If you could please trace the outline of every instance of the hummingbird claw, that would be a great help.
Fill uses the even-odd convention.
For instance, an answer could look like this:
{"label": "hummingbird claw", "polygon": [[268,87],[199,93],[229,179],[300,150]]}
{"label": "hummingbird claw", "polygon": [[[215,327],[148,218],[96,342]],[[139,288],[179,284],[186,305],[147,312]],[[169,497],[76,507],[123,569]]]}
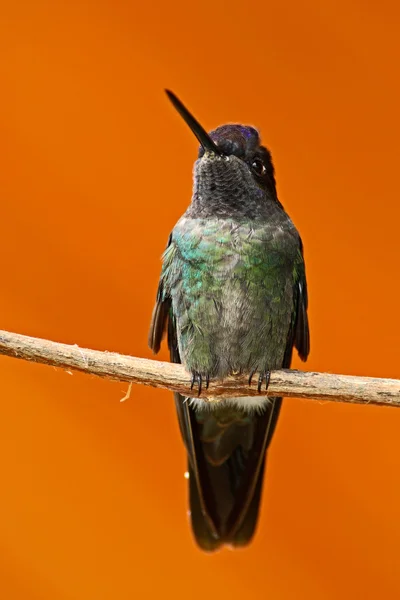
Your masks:
{"label": "hummingbird claw", "polygon": [[[194,386],[195,383],[199,384],[198,385],[198,394],[196,395],[200,396],[202,389],[202,376],[201,374],[197,372],[193,372],[192,375],[191,380],[191,384],[190,389],[192,390]],[[209,379],[207,375],[206,384],[206,388],[208,387]]]}
{"label": "hummingbird claw", "polygon": [[248,385],[251,386],[252,380],[253,377],[255,372],[256,372],[256,368],[255,368],[251,370],[248,381]]}
{"label": "hummingbird claw", "polygon": [[206,389],[208,389],[209,385],[209,381],[210,377],[208,373],[206,376]]}
{"label": "hummingbird claw", "polygon": [[268,369],[265,373],[265,389],[267,392],[269,385],[270,381],[271,373]]}
{"label": "hummingbird claw", "polygon": [[202,389],[202,377],[200,373],[199,373],[197,377],[198,377],[198,396],[200,396]]}
{"label": "hummingbird claw", "polygon": [[261,388],[264,378],[265,380],[265,391],[267,391],[269,386],[271,373],[269,370],[264,370],[266,371],[261,372],[259,376],[257,389],[258,389],[259,394],[261,392]]}
{"label": "hummingbird claw", "polygon": [[261,372],[258,379],[258,384],[257,388],[259,393],[261,392],[262,381],[263,381],[264,376],[262,372]]}

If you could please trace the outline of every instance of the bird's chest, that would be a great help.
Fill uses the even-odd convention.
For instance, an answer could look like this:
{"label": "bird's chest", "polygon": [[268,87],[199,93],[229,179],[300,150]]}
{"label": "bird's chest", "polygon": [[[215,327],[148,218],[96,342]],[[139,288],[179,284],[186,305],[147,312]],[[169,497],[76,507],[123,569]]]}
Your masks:
{"label": "bird's chest", "polygon": [[[292,309],[293,279],[295,249],[281,237],[282,230],[252,223],[238,223],[234,221],[203,221],[195,219],[178,224],[173,233],[172,246],[165,260],[165,278],[163,282],[164,291],[171,299],[178,335],[179,350],[183,362],[195,370],[203,370],[198,365],[208,364],[206,371],[214,372],[217,364],[221,376],[256,361],[273,365],[281,363]],[[267,347],[264,339],[270,340]]]}
{"label": "bird's chest", "polygon": [[176,246],[178,259],[181,263],[181,273],[183,278],[196,284],[200,287],[222,282],[240,286],[240,282],[246,281],[250,284],[261,283],[285,273],[292,268],[296,253],[296,247],[290,235],[279,225],[259,224],[252,222],[239,222],[232,220],[202,220],[186,219],[179,223],[174,232],[174,242]]}

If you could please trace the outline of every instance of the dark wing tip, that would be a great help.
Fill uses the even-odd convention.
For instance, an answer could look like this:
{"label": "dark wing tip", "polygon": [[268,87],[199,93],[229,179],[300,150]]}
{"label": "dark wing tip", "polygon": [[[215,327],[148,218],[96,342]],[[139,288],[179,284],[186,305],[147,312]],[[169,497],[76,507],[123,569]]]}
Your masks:
{"label": "dark wing tip", "polygon": [[159,352],[161,344],[162,339],[166,328],[167,320],[168,316],[169,306],[167,302],[162,302],[158,301],[155,306],[153,312],[149,333],[148,340],[148,345],[155,355]]}
{"label": "dark wing tip", "polygon": [[307,310],[304,300],[300,296],[300,301],[299,303],[297,321],[295,329],[294,344],[298,352],[300,359],[304,362],[306,362],[310,351],[310,339],[308,319]]}

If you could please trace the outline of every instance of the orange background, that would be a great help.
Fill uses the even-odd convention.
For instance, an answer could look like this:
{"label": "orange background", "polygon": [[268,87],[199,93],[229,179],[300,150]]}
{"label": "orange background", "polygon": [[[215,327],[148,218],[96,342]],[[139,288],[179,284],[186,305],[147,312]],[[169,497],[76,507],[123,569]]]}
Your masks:
{"label": "orange background", "polygon": [[[0,328],[90,347],[150,357],[146,339],[160,268],[160,257],[171,229],[188,204],[197,143],[167,101],[162,88],[171,87],[209,130],[227,121],[258,125],[276,163],[279,196],[301,232],[305,247],[309,283],[312,353],[306,369],[400,378],[399,355],[399,80],[398,3],[337,0],[294,2],[165,2],[92,1],[4,0],[0,28],[1,65],[0,130],[1,254]],[[194,546],[188,521],[184,454],[170,392],[134,387],[130,401],[119,403],[128,386],[1,357],[0,477],[0,596],[5,599],[86,600],[142,598],[244,598],[303,599],[398,598],[400,594],[400,410],[287,400],[270,454],[260,525],[254,543],[246,550],[205,555]]]}

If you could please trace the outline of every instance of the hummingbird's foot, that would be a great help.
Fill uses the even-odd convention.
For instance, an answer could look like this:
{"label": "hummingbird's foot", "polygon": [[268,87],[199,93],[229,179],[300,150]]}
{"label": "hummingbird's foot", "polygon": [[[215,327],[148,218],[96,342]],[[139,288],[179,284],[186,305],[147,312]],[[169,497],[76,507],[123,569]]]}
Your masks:
{"label": "hummingbird's foot", "polygon": [[[191,391],[196,383],[198,386],[198,394],[197,394],[199,397],[203,388],[203,382],[204,376],[200,373],[195,371],[193,372],[192,373],[190,390],[191,388]],[[209,387],[210,376],[208,372],[205,375],[205,389],[207,390]]]}
{"label": "hummingbird's foot", "polygon": [[249,376],[248,385],[251,386],[252,380],[253,377],[257,369],[255,368],[252,370],[251,371]]}
{"label": "hummingbird's foot", "polygon": [[[271,373],[269,370],[265,370],[259,373],[259,375],[257,388],[259,393],[261,392],[262,382],[263,384],[264,378],[265,380],[265,389],[267,392],[269,384]],[[248,383],[251,387],[252,379],[257,369],[255,367],[250,373]]]}
{"label": "hummingbird's foot", "polygon": [[[203,379],[201,374],[198,372],[194,372],[192,373],[191,384],[190,389],[192,390],[196,382],[198,386],[198,394],[196,395],[200,396],[202,389],[202,383]],[[209,381],[208,377],[207,376],[206,383],[206,388],[208,387]]]}
{"label": "hummingbird's foot", "polygon": [[265,391],[267,391],[269,385],[271,373],[269,370],[265,370],[260,373],[258,381],[258,385],[257,387],[259,394],[261,391],[261,387],[264,380],[265,378]]}
{"label": "hummingbird's foot", "polygon": [[208,389],[209,385],[209,383],[210,377],[208,373],[207,372],[206,379],[206,389]]}

